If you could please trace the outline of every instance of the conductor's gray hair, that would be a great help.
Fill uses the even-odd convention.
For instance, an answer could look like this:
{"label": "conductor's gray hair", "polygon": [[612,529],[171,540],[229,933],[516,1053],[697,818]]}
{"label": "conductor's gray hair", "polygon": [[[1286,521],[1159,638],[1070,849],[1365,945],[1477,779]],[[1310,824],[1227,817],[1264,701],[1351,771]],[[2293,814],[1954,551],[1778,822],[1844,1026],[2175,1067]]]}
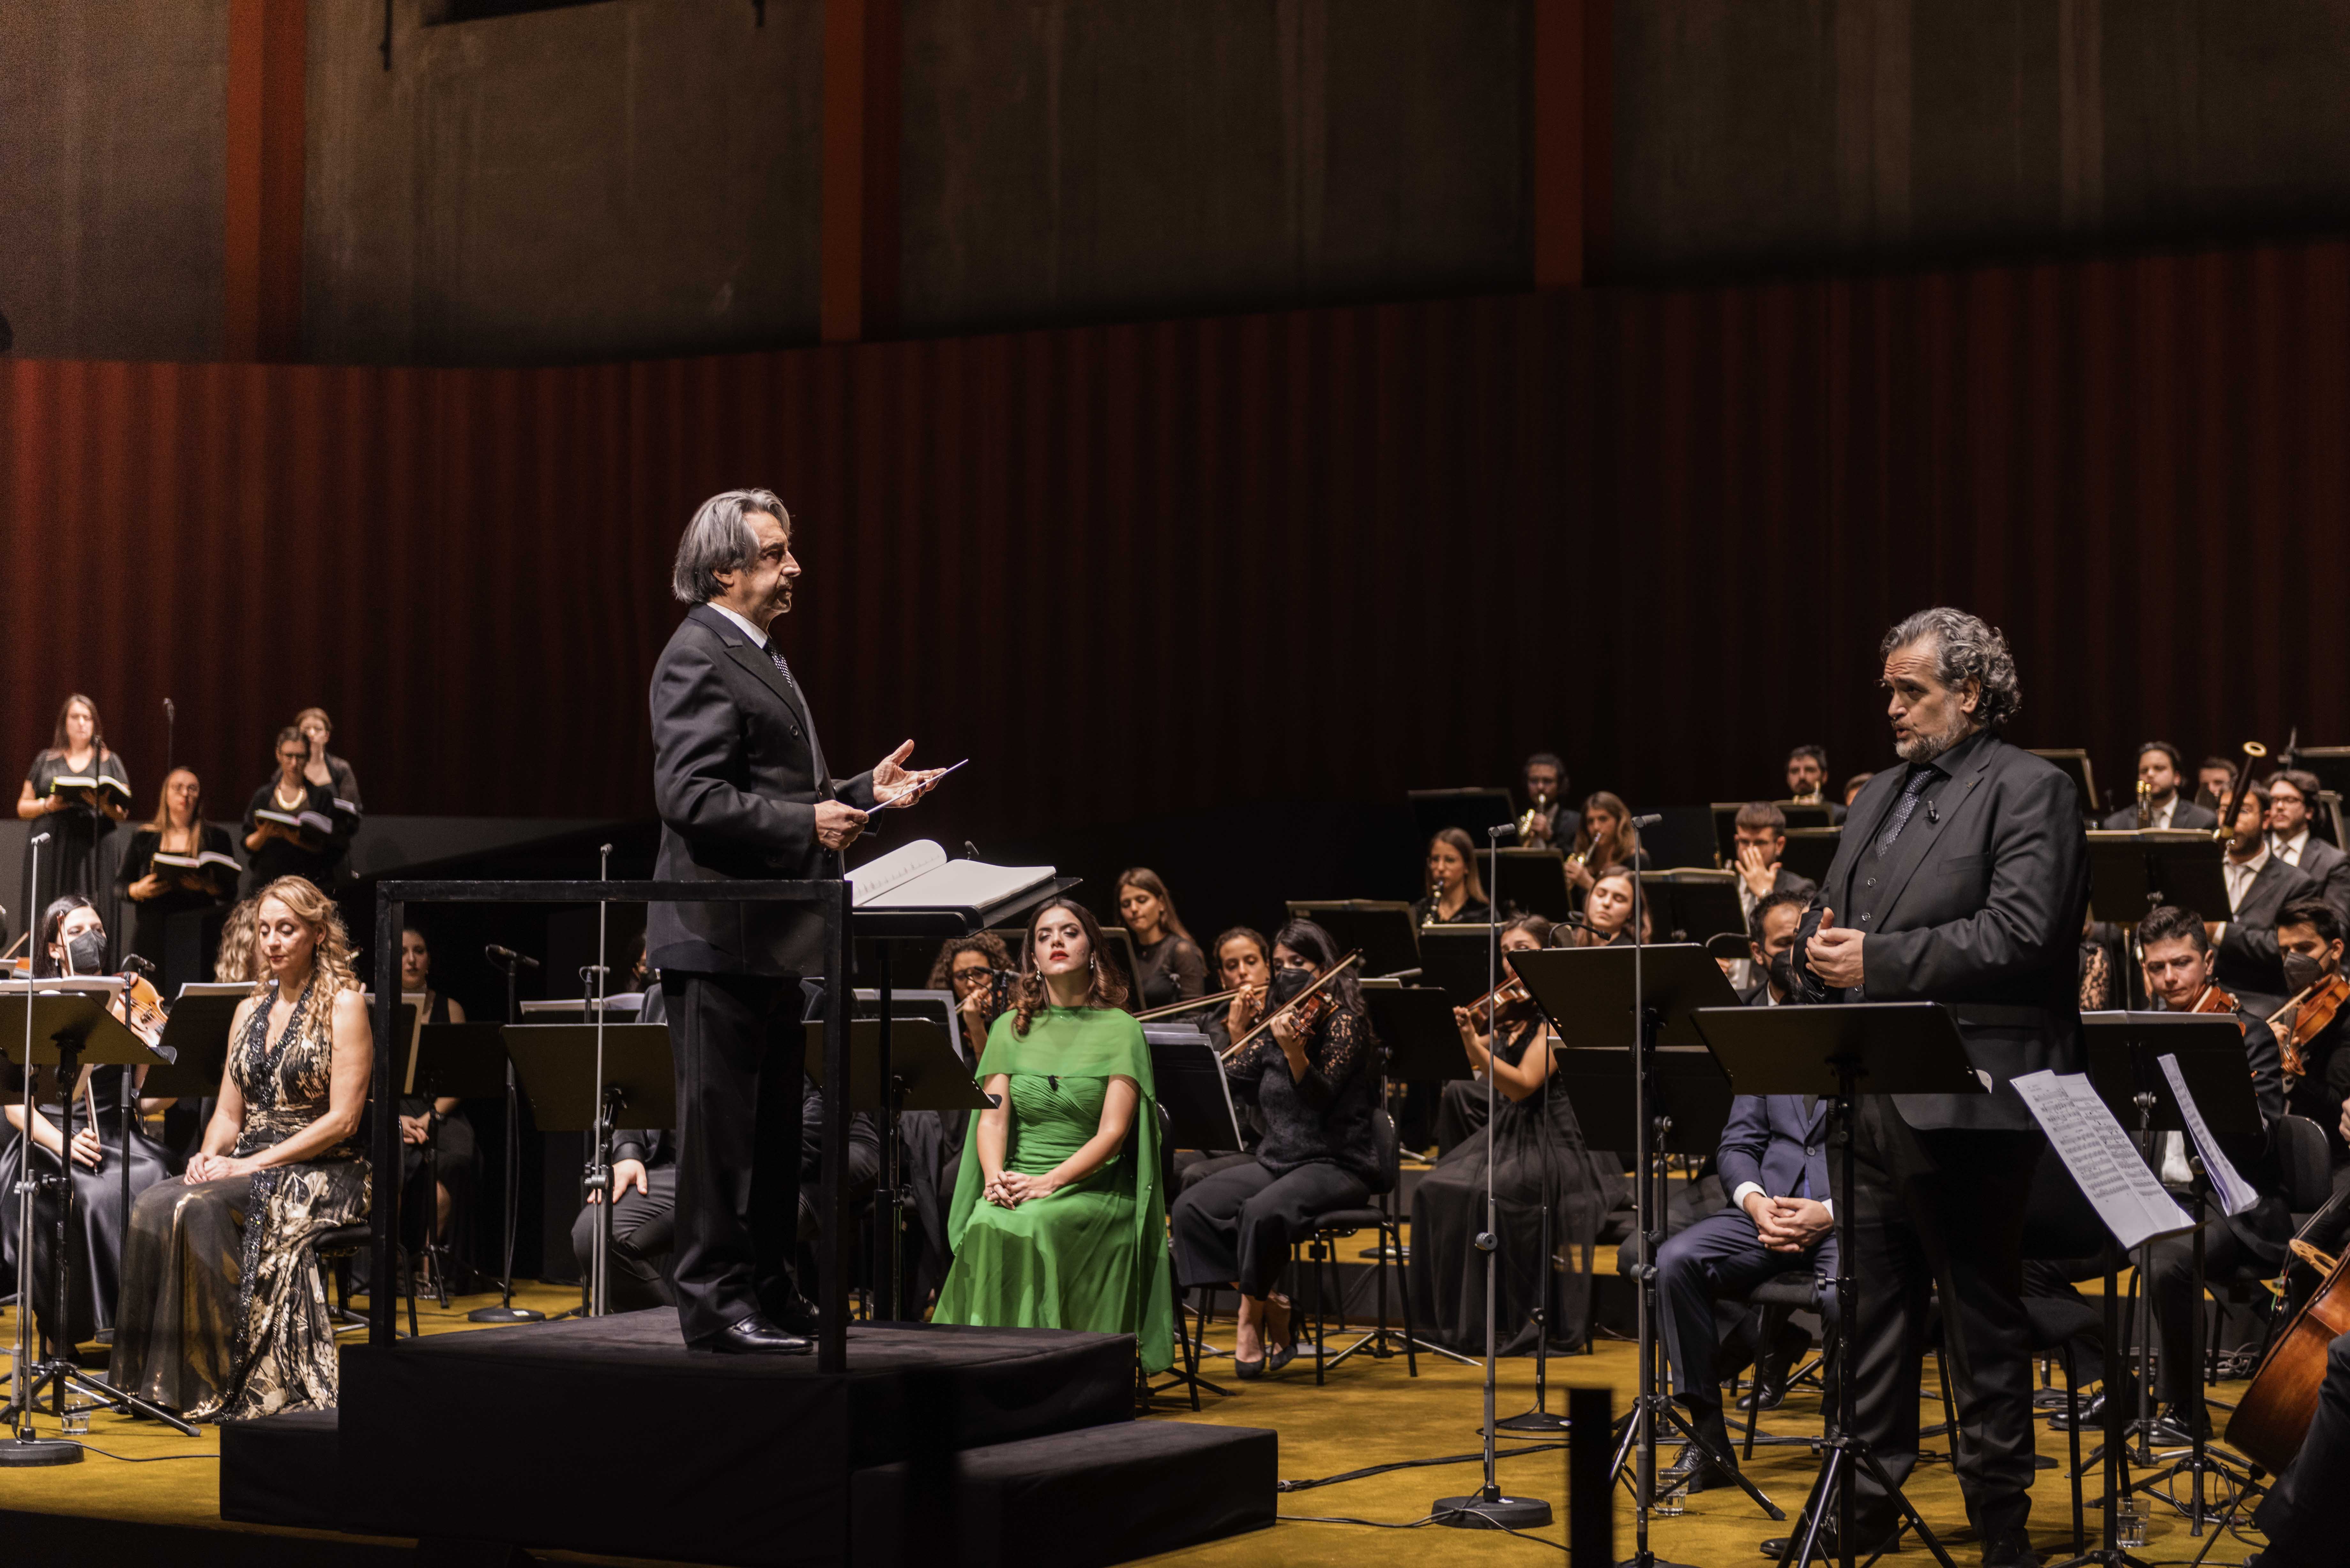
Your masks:
{"label": "conductor's gray hair", "polygon": [[1898,649],[1931,640],[1934,647],[1936,677],[1943,685],[1956,689],[1970,680],[1980,682],[1980,698],[1974,716],[1985,730],[1998,731],[2021,710],[2021,699],[2016,666],[2002,632],[1978,617],[1952,607],[1939,607],[1914,613],[1888,629],[1880,646],[1880,656],[1888,656]]}
{"label": "conductor's gray hair", "polygon": [[760,488],[723,492],[702,504],[681,536],[673,566],[672,592],[675,598],[688,604],[704,603],[725,591],[714,573],[743,569],[753,563],[758,552],[757,535],[746,518],[750,514],[766,514],[788,527],[788,512],[775,493]]}

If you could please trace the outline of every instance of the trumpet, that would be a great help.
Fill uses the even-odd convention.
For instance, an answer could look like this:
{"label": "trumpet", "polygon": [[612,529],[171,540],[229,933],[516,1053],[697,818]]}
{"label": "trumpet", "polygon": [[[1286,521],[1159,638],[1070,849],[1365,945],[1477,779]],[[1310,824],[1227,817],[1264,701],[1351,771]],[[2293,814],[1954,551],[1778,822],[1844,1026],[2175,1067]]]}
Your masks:
{"label": "trumpet", "polygon": [[1533,802],[1518,820],[1516,826],[1516,840],[1521,846],[1538,846],[1547,840],[1547,832],[1544,830],[1542,840],[1537,841],[1536,835],[1548,804],[1546,796],[1537,794],[1533,798]]}

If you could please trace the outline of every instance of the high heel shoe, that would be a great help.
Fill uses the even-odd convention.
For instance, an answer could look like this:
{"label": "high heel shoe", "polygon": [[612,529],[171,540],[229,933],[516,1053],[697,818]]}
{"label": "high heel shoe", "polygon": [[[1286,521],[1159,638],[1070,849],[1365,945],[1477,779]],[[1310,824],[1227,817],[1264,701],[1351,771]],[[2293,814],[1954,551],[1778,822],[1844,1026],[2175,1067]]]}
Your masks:
{"label": "high heel shoe", "polygon": [[1263,1358],[1243,1359],[1235,1355],[1233,1361],[1235,1376],[1242,1380],[1255,1380],[1263,1376],[1268,1364]]}

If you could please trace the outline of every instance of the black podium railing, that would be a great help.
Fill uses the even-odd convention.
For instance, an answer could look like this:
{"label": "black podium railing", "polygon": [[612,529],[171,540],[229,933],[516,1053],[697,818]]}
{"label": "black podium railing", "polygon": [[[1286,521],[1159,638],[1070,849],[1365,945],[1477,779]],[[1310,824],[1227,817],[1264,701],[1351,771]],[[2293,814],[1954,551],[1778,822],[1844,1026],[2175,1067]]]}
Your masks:
{"label": "black podium railing", "polygon": [[400,1220],[400,1158],[391,1023],[398,990],[387,978],[398,976],[405,905],[412,903],[582,904],[604,902],[795,903],[816,905],[825,921],[826,1084],[820,1186],[818,1367],[827,1372],[844,1371],[852,1233],[846,1210],[850,1108],[848,961],[849,883],[839,878],[761,881],[529,881],[381,880],[376,884],[374,1058],[371,1095],[376,1109],[369,1151],[374,1169],[370,1218],[372,1239],[369,1345],[388,1348],[396,1339],[396,1251]]}

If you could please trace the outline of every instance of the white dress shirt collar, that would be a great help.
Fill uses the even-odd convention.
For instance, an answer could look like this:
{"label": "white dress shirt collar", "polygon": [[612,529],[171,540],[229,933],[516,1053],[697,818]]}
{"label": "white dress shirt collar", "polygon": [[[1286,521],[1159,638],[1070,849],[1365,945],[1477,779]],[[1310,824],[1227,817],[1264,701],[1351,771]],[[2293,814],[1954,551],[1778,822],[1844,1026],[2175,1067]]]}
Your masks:
{"label": "white dress shirt collar", "polygon": [[2269,842],[2271,849],[2286,863],[2299,867],[2310,836],[2309,828],[2305,826],[2290,839],[2271,836]]}
{"label": "white dress shirt collar", "polygon": [[754,648],[764,651],[767,649],[768,641],[766,635],[746,618],[714,600],[704,601],[708,607],[725,618],[742,630]]}

